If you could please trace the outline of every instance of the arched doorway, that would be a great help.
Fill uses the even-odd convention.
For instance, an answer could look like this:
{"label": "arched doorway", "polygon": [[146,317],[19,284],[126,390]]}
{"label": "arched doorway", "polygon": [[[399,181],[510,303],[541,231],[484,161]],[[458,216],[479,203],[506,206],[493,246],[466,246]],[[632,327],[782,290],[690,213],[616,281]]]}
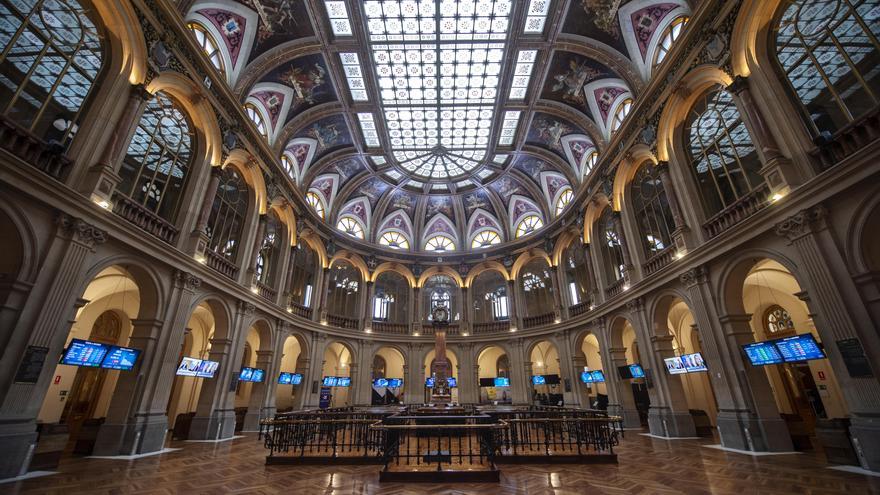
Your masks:
{"label": "arched doorway", "polygon": [[276,394],[276,407],[278,412],[287,412],[296,408],[302,403],[302,399],[306,392],[305,376],[307,371],[299,359],[304,356],[304,348],[297,336],[292,335],[285,337],[282,349],[282,356],[280,362],[279,376],[268,378],[276,381],[277,385]]}
{"label": "arched doorway", "polygon": [[215,374],[220,365],[210,360],[211,341],[214,336],[216,324],[210,302],[201,302],[194,310],[186,326],[177,362],[178,366],[172,385],[167,412],[174,439],[184,439],[188,438],[190,424],[196,412],[202,387],[205,380],[216,379]]}
{"label": "arched doorway", "polygon": [[247,335],[236,388],[234,404],[236,421],[236,431],[258,431],[260,419],[270,412],[265,410],[272,408],[269,399],[269,389],[276,386],[277,382],[273,367],[274,357],[274,345],[272,333],[267,322],[260,320],[252,325]]}
{"label": "arched doorway", "polygon": [[564,405],[563,392],[558,351],[555,345],[548,340],[542,340],[533,346],[530,355],[531,373],[528,378],[532,391],[530,397],[532,403],[543,405],[558,406]]}
{"label": "arched doorway", "polygon": [[396,348],[385,346],[378,349],[374,355],[370,373],[371,385],[371,397],[370,401],[372,405],[383,405],[400,403],[404,402],[404,382],[406,365],[404,355]]}
{"label": "arched doorway", "polygon": [[[322,376],[322,395],[329,392],[329,400],[323,399],[319,405],[323,407],[342,407],[352,404],[352,397],[351,388],[354,384],[352,367],[354,360],[354,356],[350,348],[342,342],[331,342],[325,349],[323,357]],[[339,381],[327,380],[328,377],[348,378],[340,383]]]}
{"label": "arched doorway", "polygon": [[600,346],[597,337],[592,333],[587,333],[582,336],[574,357],[575,367],[578,374],[575,378],[581,400],[582,407],[607,410],[609,402],[606,373],[604,369]]}
{"label": "arched doorway", "polygon": [[505,350],[499,346],[488,346],[479,353],[477,361],[478,371],[479,403],[488,403],[507,404],[512,403],[513,398],[511,390],[510,375],[510,360]]}
{"label": "arched doorway", "polygon": [[636,428],[646,425],[650,403],[643,370],[640,363],[640,355],[635,331],[628,318],[618,317],[612,321],[610,335],[610,344],[608,360],[611,366],[605,378],[614,385],[616,394],[610,394],[610,400],[609,409],[616,409],[615,413],[623,417],[625,427]]}
{"label": "arched doorway", "polygon": [[[449,366],[448,370],[452,378],[456,380],[455,386],[450,389],[453,402],[457,403],[460,401],[461,391],[459,381],[459,361],[457,356],[451,349],[447,347],[446,352],[446,356]],[[423,402],[430,402],[431,390],[428,386],[427,379],[432,376],[432,369],[435,359],[435,352],[433,349],[425,356],[421,388],[423,388]]]}

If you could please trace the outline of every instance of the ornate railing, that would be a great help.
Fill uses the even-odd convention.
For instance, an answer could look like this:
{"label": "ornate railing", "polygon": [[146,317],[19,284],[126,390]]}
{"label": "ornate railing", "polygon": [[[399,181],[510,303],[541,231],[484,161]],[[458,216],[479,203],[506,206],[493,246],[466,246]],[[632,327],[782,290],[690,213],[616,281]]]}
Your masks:
{"label": "ornate railing", "polygon": [[[459,325],[455,324],[451,324],[444,327],[448,336],[456,336],[460,335],[460,329]],[[423,324],[421,334],[425,336],[434,336],[434,327],[429,324]]]}
{"label": "ornate railing", "polygon": [[832,136],[828,137],[821,136],[815,139],[817,148],[811,153],[818,158],[822,169],[829,169],[846,158],[854,154],[876,140],[880,137],[880,107],[877,107],[867,114],[843,127]]}
{"label": "ornate railing", "polygon": [[223,256],[211,250],[206,250],[205,254],[207,263],[209,267],[231,279],[235,279],[238,269],[233,263],[229,261]]}
{"label": "ornate railing", "polygon": [[407,324],[383,322],[381,321],[372,321],[372,331],[378,333],[390,334],[409,335],[409,325]]}
{"label": "ornate railing", "polygon": [[611,283],[605,290],[608,297],[613,297],[623,292],[623,289],[626,284],[626,278],[621,278]]}
{"label": "ornate railing", "polygon": [[645,275],[649,275],[658,271],[672,262],[674,258],[676,250],[676,246],[672,245],[656,253],[647,260],[643,265]]}
{"label": "ornate railing", "polygon": [[590,309],[591,301],[587,300],[589,301],[584,301],[569,307],[569,316],[572,317],[578,316],[585,313]]}
{"label": "ornate railing", "polygon": [[288,297],[288,308],[289,312],[293,314],[301,317],[307,319],[311,319],[313,314],[313,309],[305,306],[294,301],[292,297]]}
{"label": "ornate railing", "polygon": [[504,320],[502,321],[497,321],[481,323],[472,323],[472,330],[474,335],[508,332],[510,329],[510,320]]}
{"label": "ornate railing", "polygon": [[63,180],[67,170],[73,162],[63,154],[63,149],[57,145],[49,145],[22,128],[4,118],[0,118],[0,146],[21,160],[56,179]]}
{"label": "ornate railing", "polygon": [[178,232],[174,225],[147,209],[142,205],[121,194],[117,193],[113,195],[113,212],[136,226],[142,230],[156,237],[169,244],[173,244]]}
{"label": "ornate railing", "polygon": [[273,302],[277,300],[277,290],[261,282],[257,282],[256,285],[258,295],[268,300]]}
{"label": "ornate railing", "polygon": [[327,321],[328,325],[341,328],[350,329],[358,329],[359,325],[359,319],[342,316],[341,315],[327,314]]}
{"label": "ornate railing", "polygon": [[523,317],[522,322],[524,330],[525,329],[531,328],[544,325],[553,323],[555,318],[555,314],[551,312],[529,317]]}
{"label": "ornate railing", "polygon": [[738,200],[726,208],[709,219],[703,224],[703,228],[708,238],[713,238],[753,215],[765,207],[768,203],[769,187],[764,183],[763,185]]}

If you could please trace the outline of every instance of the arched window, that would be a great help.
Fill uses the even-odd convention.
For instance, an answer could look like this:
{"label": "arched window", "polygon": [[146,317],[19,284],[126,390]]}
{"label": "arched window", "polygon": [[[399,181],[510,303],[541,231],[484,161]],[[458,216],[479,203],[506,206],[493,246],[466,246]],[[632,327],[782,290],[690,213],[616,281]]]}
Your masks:
{"label": "arched window", "polygon": [[274,264],[278,258],[279,253],[282,241],[283,226],[273,211],[267,216],[264,236],[257,257],[255,272],[256,278],[258,282],[268,285],[273,284],[272,273]]}
{"label": "arched window", "polygon": [[229,262],[234,263],[245,217],[248,210],[249,191],[245,181],[231,165],[222,171],[218,188],[212,207],[207,230],[209,238],[209,249],[224,258]]}
{"label": "arched window", "polygon": [[507,280],[498,271],[488,270],[476,276],[471,285],[471,292],[473,296],[474,322],[481,323],[509,320],[509,299],[507,293]]}
{"label": "arched window", "polygon": [[45,142],[67,148],[76,132],[84,102],[92,89],[100,71],[103,57],[100,38],[94,21],[88,16],[96,9],[85,9],[75,0],[48,0],[40,2],[32,1],[0,2],[0,58],[2,83],[0,87],[0,104],[5,117],[26,129]]}
{"label": "arched window", "polygon": [[338,260],[332,265],[327,300],[327,311],[332,314],[352,318],[360,318],[359,299],[358,295],[361,281],[361,272],[352,264],[344,260]]}
{"label": "arched window", "polygon": [[286,154],[282,154],[281,159],[282,166],[287,174],[291,179],[296,180],[296,172],[295,165],[292,159]]}
{"label": "arched window", "polygon": [[202,24],[195,22],[190,22],[187,26],[193,33],[197,43],[201,48],[210,62],[219,73],[224,74],[224,66],[222,57],[219,46],[214,38],[205,28]]}
{"label": "arched window", "polygon": [[664,31],[661,36],[659,43],[655,52],[653,64],[655,67],[663,62],[671,49],[673,44],[679,39],[683,31],[684,26],[688,22],[689,18],[685,16],[680,16],[674,20]]}
{"label": "arched window", "polygon": [[448,276],[439,274],[430,277],[424,284],[421,291],[423,295],[422,300],[423,316],[427,321],[431,321],[433,317],[432,312],[433,308],[440,306],[446,307],[449,311],[450,317],[450,321],[458,321],[460,318],[460,302],[458,299],[458,284],[454,279]]}
{"label": "arched window", "polygon": [[523,236],[528,235],[543,227],[543,221],[536,215],[529,215],[522,219],[517,226],[515,230],[515,238],[519,238]]}
{"label": "arched window", "polygon": [[693,167],[705,206],[709,215],[717,213],[758,188],[763,184],[763,178],[758,174],[761,164],[750,136],[729,93],[718,85],[706,94],[692,109],[687,122],[688,145],[693,162]]}
{"label": "arched window", "polygon": [[573,198],[573,192],[571,188],[566,188],[559,197],[556,203],[555,208],[555,215],[558,216],[564,211]]}
{"label": "arched window", "polygon": [[379,244],[390,247],[394,249],[409,249],[409,242],[403,234],[395,231],[387,231],[380,236]]}
{"label": "arched window", "polygon": [[364,239],[365,234],[362,225],[351,217],[342,217],[337,224],[337,229],[353,237],[360,239]]}
{"label": "arched window", "polygon": [[315,192],[309,191],[306,195],[306,199],[308,203],[315,211],[319,218],[324,219],[325,215],[325,211],[323,203],[319,196]]}
{"label": "arched window", "polygon": [[501,236],[495,230],[483,230],[474,237],[471,244],[471,249],[477,249],[501,243]]}
{"label": "arched window", "polygon": [[193,146],[193,136],[190,125],[185,115],[170,97],[160,91],[149,101],[129,145],[119,173],[122,179],[116,191],[166,220],[173,220],[188,176]]}
{"label": "arched window", "polygon": [[399,273],[392,271],[386,271],[379,274],[375,281],[373,308],[373,319],[393,323],[407,323],[411,321],[408,315],[409,306],[408,302],[410,291],[409,281]]}
{"label": "arched window", "polygon": [[621,243],[621,237],[618,231],[618,223],[615,218],[616,214],[610,208],[606,208],[599,220],[599,243],[601,247],[605,267],[606,277],[609,283],[615,282],[624,278],[626,268]]}
{"label": "arched window", "polygon": [[315,251],[310,248],[306,243],[298,243],[295,249],[291,251],[290,271],[289,280],[289,288],[290,292],[289,301],[307,307],[312,307],[313,303],[313,294],[318,266],[318,257]]}
{"label": "arched window", "polygon": [[767,334],[786,333],[791,333],[795,331],[794,323],[789,313],[783,308],[777,305],[773,305],[767,309],[764,315],[764,327]]}
{"label": "arched window", "polygon": [[646,162],[639,169],[630,186],[633,206],[646,254],[650,258],[653,254],[663,250],[672,245],[672,238],[671,234],[675,229],[674,223],[665,190],[661,180],[659,171],[650,162]]}
{"label": "arched window", "polygon": [[550,268],[546,260],[541,258],[535,258],[530,261],[524,266],[520,279],[523,297],[523,305],[525,312],[524,316],[535,316],[547,314],[552,312],[555,305],[553,291]]}
{"label": "arched window", "polygon": [[633,103],[633,98],[626,98],[618,105],[614,113],[611,124],[610,129],[612,133],[616,132],[621,127],[623,122],[631,110]]}
{"label": "arched window", "polygon": [[589,175],[597,163],[598,161],[599,153],[594,148],[588,155],[584,168],[584,177],[589,176]]}
{"label": "arched window", "polygon": [[435,235],[427,240],[425,247],[425,251],[441,252],[452,251],[456,250],[454,242],[450,237],[443,235]]}
{"label": "arched window", "polygon": [[250,120],[254,123],[256,128],[261,136],[266,137],[268,136],[268,132],[266,124],[264,119],[262,115],[258,110],[255,105],[251,103],[247,103],[245,106],[246,113]]}
{"label": "arched window", "polygon": [[880,90],[877,67],[880,63],[880,43],[878,37],[877,13],[880,3],[876,0],[799,0],[791,2],[785,10],[777,27],[775,50],[779,63],[816,132],[832,133],[877,107]]}
{"label": "arched window", "polygon": [[509,358],[507,354],[503,354],[497,358],[496,363],[496,377],[502,377],[509,378],[510,370],[510,362]]}
{"label": "arched window", "polygon": [[587,264],[591,262],[586,255],[584,247],[579,240],[574,240],[565,250],[563,259],[565,276],[570,303],[571,305],[575,305],[590,299],[591,284],[590,277],[590,269]]}

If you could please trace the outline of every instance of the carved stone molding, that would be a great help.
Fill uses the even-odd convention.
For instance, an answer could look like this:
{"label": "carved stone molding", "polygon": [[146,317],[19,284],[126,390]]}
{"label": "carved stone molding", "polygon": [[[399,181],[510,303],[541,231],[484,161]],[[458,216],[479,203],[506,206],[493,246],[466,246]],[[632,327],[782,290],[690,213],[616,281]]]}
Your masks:
{"label": "carved stone molding", "polygon": [[238,311],[243,314],[250,317],[254,315],[256,308],[252,303],[245,301],[240,300],[238,303]]}
{"label": "carved stone molding", "polygon": [[828,212],[826,208],[820,204],[800,211],[776,225],[774,230],[777,235],[787,238],[790,242],[813,232],[824,225],[824,220],[827,216]]}
{"label": "carved stone molding", "polygon": [[73,240],[84,245],[92,250],[96,245],[102,244],[108,240],[108,233],[90,224],[79,218],[68,215],[64,213],[60,213],[57,218],[57,223],[64,232],[70,235]]}
{"label": "carved stone molding", "polygon": [[636,313],[642,311],[644,308],[644,302],[641,297],[637,297],[630,300],[626,303],[627,308],[630,313]]}
{"label": "carved stone molding", "polygon": [[704,266],[699,266],[681,274],[679,277],[680,282],[687,287],[692,287],[698,284],[705,283],[708,279],[708,269]]}
{"label": "carved stone molding", "polygon": [[176,270],[174,274],[175,280],[179,285],[181,287],[187,290],[191,291],[195,291],[201,287],[202,280],[191,273],[180,270]]}

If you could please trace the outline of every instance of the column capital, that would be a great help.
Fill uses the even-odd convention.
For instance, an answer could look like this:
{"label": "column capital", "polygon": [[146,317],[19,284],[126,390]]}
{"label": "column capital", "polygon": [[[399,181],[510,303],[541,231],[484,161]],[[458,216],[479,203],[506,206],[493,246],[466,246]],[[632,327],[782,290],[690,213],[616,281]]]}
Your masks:
{"label": "column capital", "polygon": [[243,300],[239,300],[237,306],[238,312],[246,316],[251,316],[255,313],[256,307],[252,303]]}
{"label": "column capital", "polygon": [[644,302],[641,297],[636,297],[626,302],[626,306],[630,313],[641,312],[644,308]]}
{"label": "column capital", "polygon": [[150,100],[154,95],[148,91],[146,85],[142,84],[135,84],[131,86],[131,96],[138,99],[142,101],[146,101]]}
{"label": "column capital", "polygon": [[685,272],[679,275],[679,279],[682,284],[689,288],[697,285],[706,283],[708,280],[708,269],[705,265],[701,265]]}
{"label": "column capital", "polygon": [[726,89],[731,92],[737,95],[749,89],[749,78],[741,75],[736,75],[730,85],[728,85]]}
{"label": "column capital", "polygon": [[175,270],[174,275],[174,279],[177,287],[185,289],[189,291],[194,291],[200,288],[202,281],[201,279],[190,273],[182,270]]}
{"label": "column capital", "polygon": [[827,208],[820,204],[815,206],[802,210],[784,220],[776,225],[774,231],[778,235],[786,238],[791,242],[825,227],[825,219],[828,214]]}
{"label": "column capital", "polygon": [[108,237],[107,232],[78,218],[69,215],[65,213],[60,213],[55,220],[61,231],[70,236],[72,240],[90,249],[94,249],[96,245],[102,244],[107,241]]}

